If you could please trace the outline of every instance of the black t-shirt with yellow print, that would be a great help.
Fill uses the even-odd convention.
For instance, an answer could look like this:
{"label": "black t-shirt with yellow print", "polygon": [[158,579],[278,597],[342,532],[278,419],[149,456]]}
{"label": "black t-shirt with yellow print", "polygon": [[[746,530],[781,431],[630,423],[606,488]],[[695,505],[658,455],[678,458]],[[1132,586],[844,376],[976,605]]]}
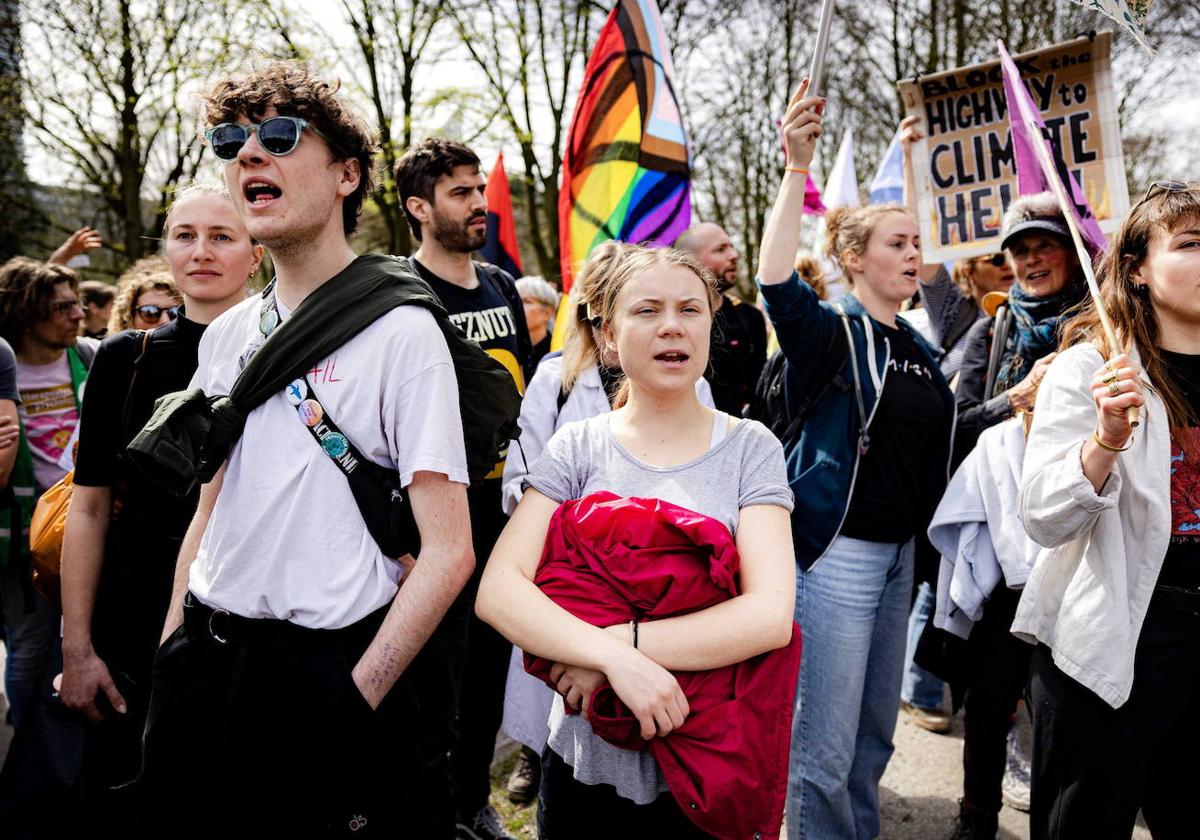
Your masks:
{"label": "black t-shirt with yellow print", "polygon": [[[467,289],[441,279],[414,258],[413,263],[420,275],[431,287],[449,314],[450,321],[463,330],[468,338],[477,342],[491,356],[499,361],[511,373],[520,393],[524,394],[528,379],[531,375],[532,347],[515,282],[507,273],[496,270],[490,272],[477,263],[474,268],[479,282],[477,288]],[[505,453],[501,453],[501,459],[487,479],[499,481],[503,469]]]}

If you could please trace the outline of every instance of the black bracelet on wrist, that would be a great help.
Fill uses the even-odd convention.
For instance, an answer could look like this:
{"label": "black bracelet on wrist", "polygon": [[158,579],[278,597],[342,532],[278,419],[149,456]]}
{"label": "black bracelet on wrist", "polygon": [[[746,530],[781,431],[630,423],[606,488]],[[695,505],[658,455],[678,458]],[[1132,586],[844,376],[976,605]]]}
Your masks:
{"label": "black bracelet on wrist", "polygon": [[638,647],[638,623],[636,620],[632,620],[631,622],[632,632],[633,646],[636,650]]}

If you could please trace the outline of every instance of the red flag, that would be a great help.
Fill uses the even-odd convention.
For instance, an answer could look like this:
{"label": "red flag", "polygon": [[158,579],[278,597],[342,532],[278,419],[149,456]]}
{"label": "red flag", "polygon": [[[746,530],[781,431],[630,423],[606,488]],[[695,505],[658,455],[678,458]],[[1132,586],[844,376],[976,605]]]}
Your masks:
{"label": "red flag", "polygon": [[480,258],[499,267],[516,278],[522,276],[510,191],[503,164],[502,152],[488,176],[485,192],[488,207],[487,220],[487,242],[480,251]]}

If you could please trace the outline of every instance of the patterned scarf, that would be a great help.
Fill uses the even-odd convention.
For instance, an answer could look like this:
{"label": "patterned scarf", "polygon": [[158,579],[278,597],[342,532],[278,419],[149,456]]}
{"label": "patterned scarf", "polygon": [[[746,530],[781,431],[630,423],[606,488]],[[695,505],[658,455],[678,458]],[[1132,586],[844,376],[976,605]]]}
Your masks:
{"label": "patterned scarf", "polygon": [[1060,328],[1067,314],[1087,297],[1087,288],[1081,274],[1077,274],[1065,287],[1056,294],[1044,297],[1032,297],[1015,284],[1008,301],[1012,322],[1006,342],[1005,359],[999,370],[994,393],[1000,394],[1022,381],[1038,360],[1054,351],[1060,341]]}

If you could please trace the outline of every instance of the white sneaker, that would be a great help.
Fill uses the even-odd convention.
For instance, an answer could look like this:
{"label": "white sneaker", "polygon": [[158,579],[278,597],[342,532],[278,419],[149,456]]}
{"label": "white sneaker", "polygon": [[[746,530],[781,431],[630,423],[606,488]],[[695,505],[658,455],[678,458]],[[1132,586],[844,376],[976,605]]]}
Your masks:
{"label": "white sneaker", "polygon": [[1031,783],[1030,761],[1021,748],[1015,725],[1010,729],[1007,740],[1006,770],[1002,782],[1002,800],[1005,805],[1023,812],[1029,812]]}

